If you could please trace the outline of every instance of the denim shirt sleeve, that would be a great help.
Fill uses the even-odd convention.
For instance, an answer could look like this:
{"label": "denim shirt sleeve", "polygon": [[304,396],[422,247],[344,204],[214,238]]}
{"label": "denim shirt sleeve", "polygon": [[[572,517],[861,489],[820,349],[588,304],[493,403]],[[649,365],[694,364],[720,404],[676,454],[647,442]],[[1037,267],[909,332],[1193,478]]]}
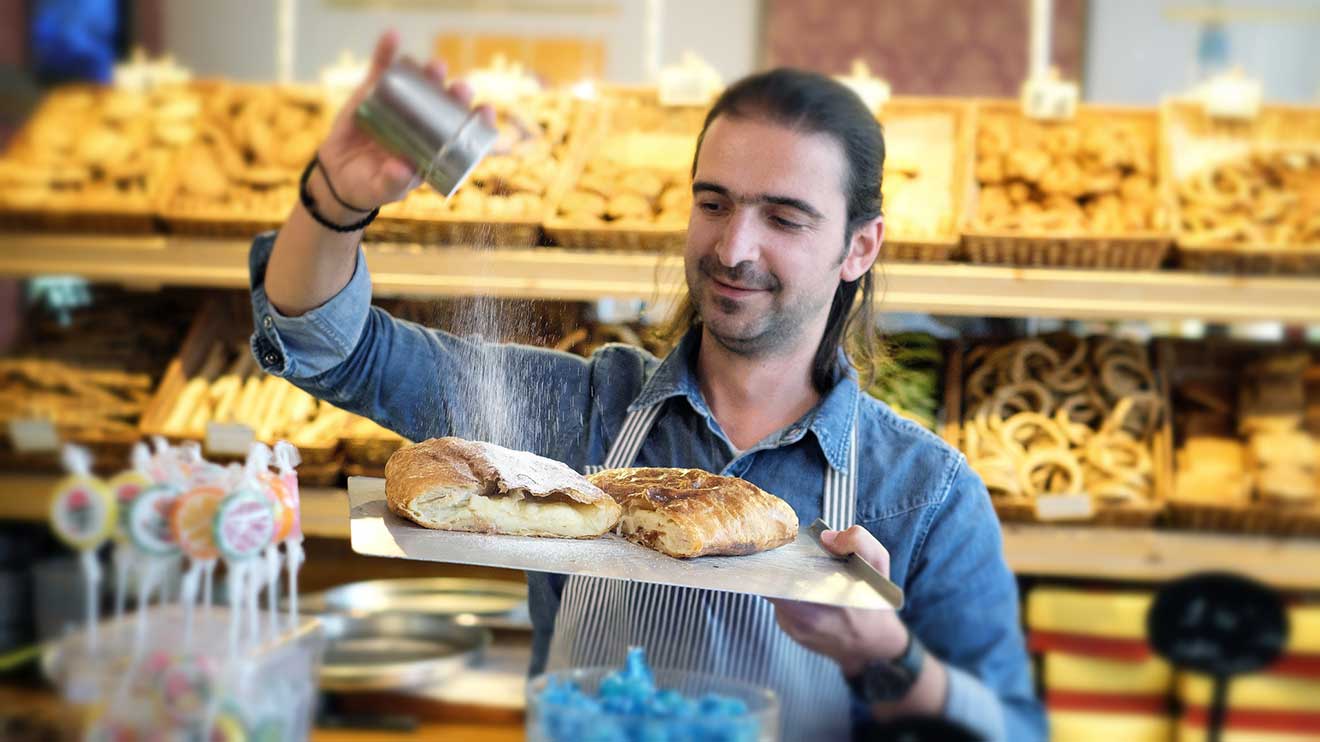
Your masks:
{"label": "denim shirt sleeve", "polygon": [[554,458],[577,468],[583,456],[591,402],[589,361],[570,354],[522,345],[492,343],[461,337],[394,318],[380,308],[371,306],[371,282],[360,250],[353,278],[339,293],[324,304],[299,317],[284,317],[270,303],[264,291],[265,270],[274,241],[273,232],[256,238],[250,252],[251,295],[256,327],[250,345],[262,368],[339,407],[370,418],[412,440],[449,435],[489,441]]}
{"label": "denim shirt sleeve", "polygon": [[1044,713],[1034,695],[1029,662],[1019,618],[1019,598],[1016,582],[1004,559],[1000,527],[983,484],[958,455],[947,497],[929,513],[926,532],[914,556],[908,582],[909,627],[948,669],[948,688],[943,715],[992,740],[1045,740]]}

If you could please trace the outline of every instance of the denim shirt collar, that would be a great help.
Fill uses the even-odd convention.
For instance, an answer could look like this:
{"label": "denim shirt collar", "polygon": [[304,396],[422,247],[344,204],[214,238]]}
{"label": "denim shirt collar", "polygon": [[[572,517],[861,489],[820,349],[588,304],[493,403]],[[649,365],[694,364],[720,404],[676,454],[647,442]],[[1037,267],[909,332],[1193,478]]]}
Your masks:
{"label": "denim shirt collar", "polygon": [[[847,473],[851,441],[850,433],[855,423],[860,390],[855,373],[840,349],[841,365],[847,371],[812,410],[781,432],[776,447],[796,443],[808,431],[813,432],[830,466],[841,473]],[[696,362],[701,340],[701,328],[697,326],[689,330],[646,382],[638,396],[628,407],[629,412],[653,406],[672,397],[683,397],[697,413],[709,420],[713,416],[700,391],[696,376]]]}

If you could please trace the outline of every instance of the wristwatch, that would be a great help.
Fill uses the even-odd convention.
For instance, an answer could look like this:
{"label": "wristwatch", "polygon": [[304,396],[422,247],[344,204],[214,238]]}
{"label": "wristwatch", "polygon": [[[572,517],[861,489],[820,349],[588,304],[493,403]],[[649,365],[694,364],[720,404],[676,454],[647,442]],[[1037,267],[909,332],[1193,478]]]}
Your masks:
{"label": "wristwatch", "polygon": [[859,675],[848,679],[848,683],[854,695],[860,698],[866,703],[871,703],[897,701],[906,696],[915,683],[922,669],[926,654],[925,648],[913,633],[909,632],[908,644],[902,653],[896,658],[886,661],[875,661],[867,664]]}

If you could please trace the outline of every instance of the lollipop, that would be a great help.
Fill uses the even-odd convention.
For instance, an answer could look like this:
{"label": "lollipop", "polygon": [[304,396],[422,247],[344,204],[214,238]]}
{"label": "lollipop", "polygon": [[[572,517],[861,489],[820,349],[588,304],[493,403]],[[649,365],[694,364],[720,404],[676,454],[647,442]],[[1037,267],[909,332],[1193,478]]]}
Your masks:
{"label": "lollipop", "polygon": [[296,626],[298,619],[298,604],[297,573],[304,559],[300,518],[300,498],[296,468],[300,461],[298,449],[286,441],[277,441],[274,446],[273,453],[274,463],[278,471],[277,479],[283,488],[277,492],[283,497],[286,507],[292,515],[291,529],[284,540],[286,555],[286,567],[288,582],[290,627]]}
{"label": "lollipop", "polygon": [[91,456],[85,449],[67,443],[62,452],[63,463],[70,475],[57,484],[51,499],[50,517],[53,530],[60,539],[78,551],[85,587],[85,610],[89,644],[95,648],[97,640],[98,609],[97,598],[101,573],[95,550],[112,534],[116,521],[116,505],[114,497],[102,482],[90,475]]}
{"label": "lollipop", "polygon": [[145,443],[140,442],[133,445],[131,457],[132,468],[119,474],[110,481],[109,487],[116,501],[118,514],[112,556],[115,572],[114,599],[114,614],[116,619],[121,618],[125,607],[128,576],[134,562],[134,551],[129,537],[127,524],[133,502],[141,492],[154,483],[149,475],[151,454]]}
{"label": "lollipop", "polygon": [[241,601],[237,620],[231,624],[231,653],[236,651],[242,623],[245,617],[255,637],[259,632],[257,617],[257,600],[262,584],[257,568],[261,565],[256,559],[271,543],[276,530],[275,513],[260,482],[261,475],[268,467],[271,452],[262,444],[256,443],[250,449],[248,458],[235,485],[218,507],[212,522],[214,542],[229,568],[231,593]]}

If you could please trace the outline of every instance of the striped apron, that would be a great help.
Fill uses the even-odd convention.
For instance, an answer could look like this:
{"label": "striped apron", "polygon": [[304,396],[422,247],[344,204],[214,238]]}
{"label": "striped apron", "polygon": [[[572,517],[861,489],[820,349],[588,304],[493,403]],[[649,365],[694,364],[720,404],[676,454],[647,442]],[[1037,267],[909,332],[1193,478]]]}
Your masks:
{"label": "striped apron", "polygon": [[[783,740],[818,739],[847,739],[851,732],[849,691],[836,662],[797,644],[778,627],[772,605],[760,596],[574,575],[566,579],[549,654],[547,670],[560,670],[574,667],[622,665],[629,645],[644,646],[653,667],[703,672],[774,689],[780,700],[780,733]],[[845,473],[828,466],[825,474],[822,513],[832,529],[848,528],[855,520],[857,453],[855,422],[850,433],[850,463]],[[585,466],[588,474],[605,469],[631,466],[664,402],[629,413],[602,466]]]}

